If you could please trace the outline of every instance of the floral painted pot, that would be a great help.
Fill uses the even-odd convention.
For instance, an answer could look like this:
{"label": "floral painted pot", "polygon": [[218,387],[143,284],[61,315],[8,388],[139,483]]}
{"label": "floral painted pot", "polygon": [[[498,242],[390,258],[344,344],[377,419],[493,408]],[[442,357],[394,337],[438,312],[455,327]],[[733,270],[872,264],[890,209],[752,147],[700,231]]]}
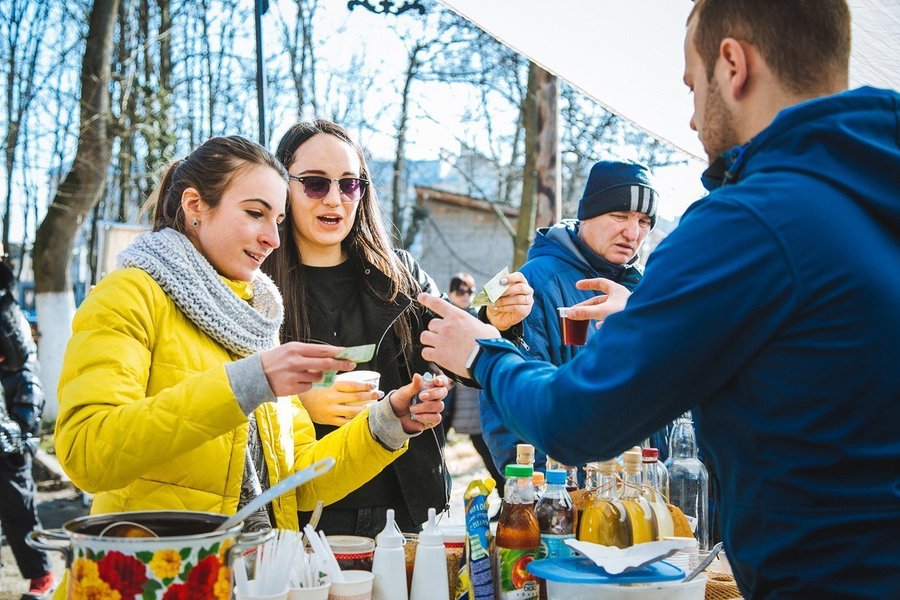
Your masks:
{"label": "floral painted pot", "polygon": [[[232,590],[232,558],[236,553],[255,547],[270,537],[271,532],[241,534],[241,523],[225,531],[215,531],[216,527],[226,520],[227,516],[210,513],[183,511],[149,511],[145,512],[115,513],[83,517],[68,522],[60,529],[34,531],[28,534],[28,543],[36,548],[64,553],[69,571],[67,593],[68,599],[141,600],[193,600],[204,599],[230,600]],[[148,530],[156,537],[131,537],[137,535],[149,535]]]}

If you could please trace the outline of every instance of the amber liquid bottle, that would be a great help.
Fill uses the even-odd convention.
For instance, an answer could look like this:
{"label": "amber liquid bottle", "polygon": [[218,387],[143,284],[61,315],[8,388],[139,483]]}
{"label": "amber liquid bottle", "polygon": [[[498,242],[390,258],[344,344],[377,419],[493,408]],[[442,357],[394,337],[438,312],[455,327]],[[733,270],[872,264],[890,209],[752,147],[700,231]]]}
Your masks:
{"label": "amber liquid bottle", "polygon": [[640,452],[634,450],[623,453],[623,462],[624,480],[621,498],[628,514],[631,525],[634,544],[656,541],[659,537],[656,516],[650,504],[642,494],[642,486],[641,473],[642,457]]}
{"label": "amber liquid bottle", "polygon": [[632,533],[630,521],[625,507],[617,496],[616,476],[617,464],[615,460],[598,463],[596,474],[596,488],[590,501],[584,510],[579,521],[578,539],[583,541],[624,548],[632,545]]}
{"label": "amber liquid bottle", "polygon": [[536,577],[527,571],[527,565],[535,559],[540,546],[540,529],[534,509],[534,495],[532,479],[533,471],[531,467],[519,465],[507,465],[505,469],[506,482],[495,539],[495,560],[496,596],[497,600],[526,600],[537,599],[539,595],[539,585]]}

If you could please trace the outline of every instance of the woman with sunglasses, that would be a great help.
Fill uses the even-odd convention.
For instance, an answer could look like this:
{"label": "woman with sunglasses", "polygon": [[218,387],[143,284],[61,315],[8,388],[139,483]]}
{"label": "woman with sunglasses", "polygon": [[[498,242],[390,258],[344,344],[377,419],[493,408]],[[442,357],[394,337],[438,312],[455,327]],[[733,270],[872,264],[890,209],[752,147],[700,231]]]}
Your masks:
{"label": "woman with sunglasses", "polygon": [[170,166],[159,189],[153,231],[140,237],[118,256],[123,268],[109,274],[91,291],[75,315],[59,384],[60,410],[55,433],[57,457],[78,487],[95,493],[92,513],[172,509],[233,513],[265,489],[299,469],[327,456],[336,457],[336,466],[312,483],[280,497],[245,521],[245,530],[271,527],[298,529],[297,509],[312,509],[318,500],[334,502],[365,482],[403,453],[408,437],[438,423],[447,381],[441,377],[425,403],[409,406],[422,381],[393,392],[389,401],[378,402],[341,431],[317,440],[310,417],[293,394],[304,392],[327,371],[353,369],[353,363],[336,358],[341,347],[295,343],[277,345],[283,313],[282,297],[269,278],[259,271],[260,263],[279,245],[288,194],[287,173],[273,155],[259,145],[239,137],[213,138]]}
{"label": "woman with sunglasses", "polygon": [[[282,137],[276,154],[291,177],[290,217],[283,244],[264,267],[287,298],[282,340],[350,345],[377,344],[373,360],[358,367],[379,372],[382,389],[392,389],[409,383],[415,374],[435,369],[421,357],[420,333],[426,329],[431,315],[413,300],[420,291],[438,295],[437,286],[408,253],[394,249],[390,243],[362,149],[340,125],[324,120],[297,123]],[[403,531],[418,531],[430,506],[442,511],[448,504],[450,479],[443,458],[444,434],[439,427],[411,439],[409,451],[366,485],[324,510],[319,526],[328,533],[374,536],[384,527],[386,508],[394,508],[397,522]],[[367,403],[381,395],[366,384],[338,381],[331,387],[314,389],[299,396],[316,424],[317,434],[323,435],[348,422]],[[512,285],[487,315],[497,328],[506,331],[526,317],[532,304],[532,291],[519,272],[508,276]],[[310,517],[301,513],[301,523]]]}

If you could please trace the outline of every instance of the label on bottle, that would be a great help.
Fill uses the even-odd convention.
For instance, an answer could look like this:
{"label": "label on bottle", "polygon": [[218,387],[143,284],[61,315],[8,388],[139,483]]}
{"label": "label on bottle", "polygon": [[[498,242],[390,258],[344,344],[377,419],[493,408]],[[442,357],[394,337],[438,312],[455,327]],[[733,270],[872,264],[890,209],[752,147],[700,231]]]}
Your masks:
{"label": "label on bottle", "polygon": [[539,587],[536,577],[527,570],[527,565],[535,559],[537,549],[511,549],[496,547],[496,574],[498,578],[498,600],[536,600],[539,596]]}
{"label": "label on bottle", "polygon": [[541,544],[537,554],[537,559],[548,558],[559,558],[573,556],[574,552],[572,548],[565,543],[565,539],[573,539],[576,537],[572,534],[565,534],[561,535],[555,534],[542,534],[540,535],[541,540]]}
{"label": "label on bottle", "polygon": [[698,518],[685,514],[686,520],[687,520],[692,532],[696,534],[698,522],[699,522]]}

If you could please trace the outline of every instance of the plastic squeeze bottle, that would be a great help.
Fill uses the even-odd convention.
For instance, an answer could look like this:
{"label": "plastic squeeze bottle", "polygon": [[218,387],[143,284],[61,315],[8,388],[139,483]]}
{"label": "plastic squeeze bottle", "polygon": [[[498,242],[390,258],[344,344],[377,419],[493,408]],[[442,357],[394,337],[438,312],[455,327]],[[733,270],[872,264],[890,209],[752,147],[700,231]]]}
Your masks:
{"label": "plastic squeeze bottle", "polygon": [[410,600],[449,600],[449,584],[447,570],[446,550],[443,541],[443,535],[436,524],[436,511],[433,507],[428,509],[428,523],[418,537]]}
{"label": "plastic squeeze bottle", "polygon": [[404,538],[396,524],[393,509],[388,509],[386,526],[376,537],[376,549],[374,555],[372,571],[374,575],[373,592],[372,600],[407,600],[408,596],[405,566]]}

